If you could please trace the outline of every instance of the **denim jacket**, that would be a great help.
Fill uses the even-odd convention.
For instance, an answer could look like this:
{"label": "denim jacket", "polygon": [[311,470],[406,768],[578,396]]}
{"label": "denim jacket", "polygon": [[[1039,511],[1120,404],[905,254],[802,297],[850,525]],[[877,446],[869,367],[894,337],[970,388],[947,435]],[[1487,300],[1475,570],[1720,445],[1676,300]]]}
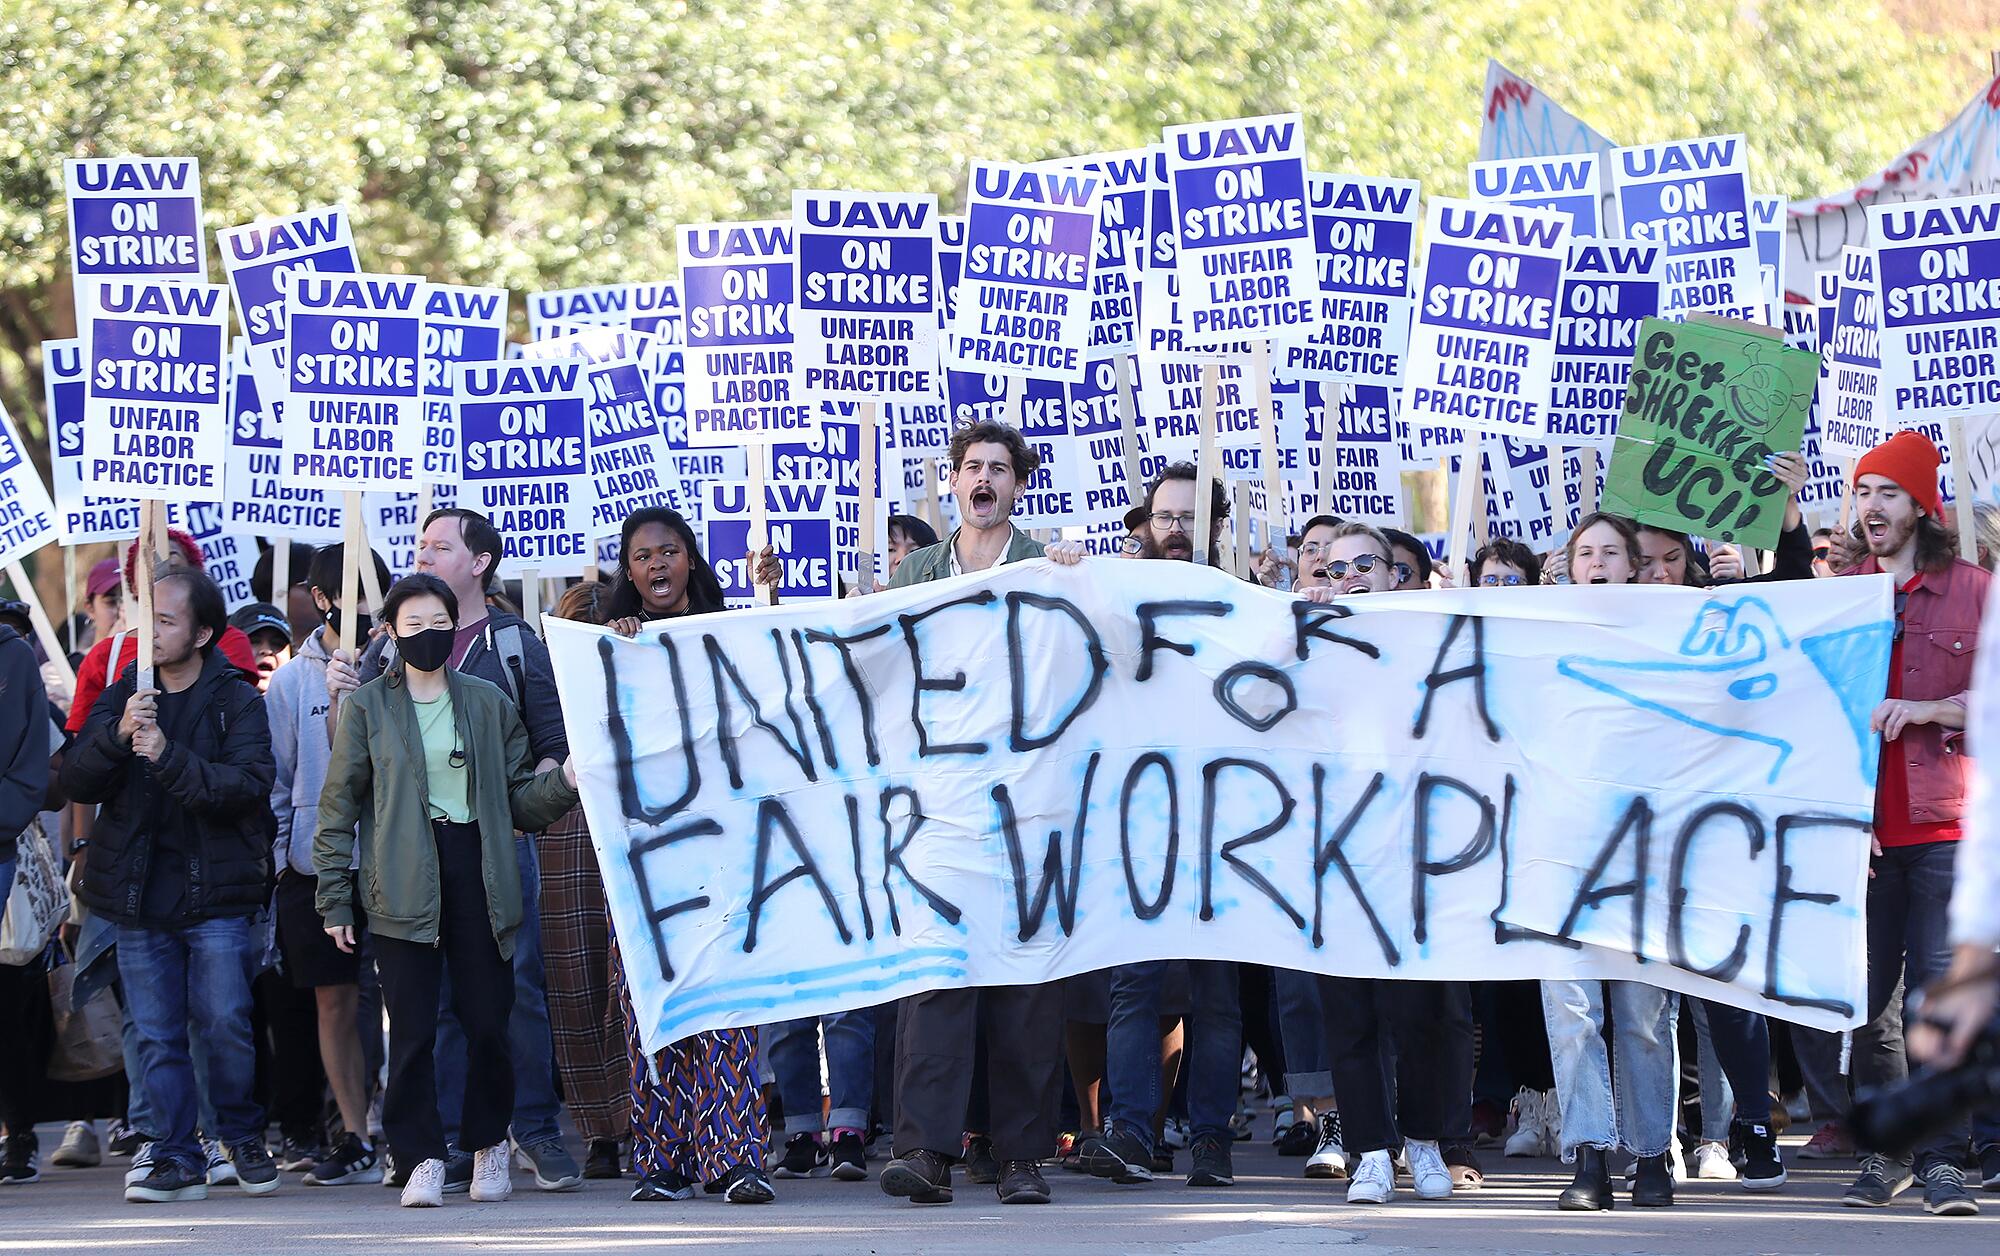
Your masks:
{"label": "denim jacket", "polygon": [[[1922,573],[1902,608],[1900,687],[1891,685],[1892,694],[1911,701],[1949,701],[1965,707],[1971,687],[1982,616],[1991,575],[1976,565],[1957,558],[1947,569]],[[1962,818],[1971,771],[1964,733],[1935,724],[1909,726],[1895,744],[1907,757],[1911,823],[1936,823]],[[1849,574],[1876,574],[1883,570],[1871,555]]]}

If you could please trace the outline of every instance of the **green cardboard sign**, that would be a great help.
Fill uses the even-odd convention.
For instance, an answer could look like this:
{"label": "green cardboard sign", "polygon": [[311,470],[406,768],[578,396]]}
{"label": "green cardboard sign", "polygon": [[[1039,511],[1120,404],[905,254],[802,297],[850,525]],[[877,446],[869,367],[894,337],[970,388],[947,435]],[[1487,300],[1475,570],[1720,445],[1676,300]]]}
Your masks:
{"label": "green cardboard sign", "polygon": [[1819,356],[1754,332],[1716,325],[1644,320],[1602,498],[1603,510],[1646,524],[1711,539],[1769,549],[1777,545],[1788,490],[1764,463],[1773,453],[1797,452],[1819,374]]}

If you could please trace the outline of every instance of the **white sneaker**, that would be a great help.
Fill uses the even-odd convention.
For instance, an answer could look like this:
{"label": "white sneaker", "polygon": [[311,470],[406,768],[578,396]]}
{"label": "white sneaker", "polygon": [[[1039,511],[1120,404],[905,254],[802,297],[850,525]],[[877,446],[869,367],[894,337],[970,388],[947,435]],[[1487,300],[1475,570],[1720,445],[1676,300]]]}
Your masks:
{"label": "white sneaker", "polygon": [[1436,1141],[1418,1140],[1405,1140],[1405,1150],[1412,1178],[1414,1194],[1421,1200],[1439,1200],[1451,1198],[1452,1190],[1451,1174],[1443,1160],[1439,1145]]}
{"label": "white sneaker", "polygon": [[1355,1169],[1346,1197],[1348,1204],[1387,1203],[1394,1193],[1394,1171],[1391,1158],[1387,1150],[1377,1150],[1364,1153]]}
{"label": "white sneaker", "polygon": [[1703,1180],[1729,1181],[1738,1179],[1738,1172],[1730,1160],[1727,1147],[1723,1142],[1711,1141],[1698,1145],[1695,1155],[1695,1178]]}
{"label": "white sneaker", "polygon": [[1546,1105],[1543,1093],[1524,1087],[1518,1092],[1511,1105],[1515,1128],[1506,1138],[1503,1148],[1504,1157],[1533,1157],[1545,1155],[1549,1134],[1546,1123]]}
{"label": "white sneaker", "polygon": [[442,1207],[445,1166],[443,1160],[434,1158],[422,1161],[410,1174],[401,1194],[401,1207]]}
{"label": "white sneaker", "polygon": [[103,1160],[94,1121],[73,1121],[68,1125],[63,1141],[50,1158],[51,1164],[62,1167],[85,1168],[98,1166]]}
{"label": "white sneaker", "polygon": [[125,1185],[129,1186],[136,1185],[151,1173],[154,1164],[155,1142],[148,1141],[141,1144],[133,1156],[125,1178]]}
{"label": "white sneaker", "polygon": [[512,1180],[511,1147],[507,1141],[502,1142],[475,1152],[470,1195],[475,1202],[497,1202],[507,1200],[512,1194]]}
{"label": "white sneaker", "polygon": [[1304,1171],[1304,1176],[1308,1178],[1339,1180],[1348,1176],[1348,1161],[1342,1145],[1342,1132],[1338,1112],[1323,1112],[1318,1117],[1319,1140],[1315,1149],[1308,1159]]}
{"label": "white sneaker", "polygon": [[206,1159],[206,1175],[209,1186],[233,1184],[238,1181],[237,1171],[221,1144],[214,1139],[203,1139],[201,1143]]}

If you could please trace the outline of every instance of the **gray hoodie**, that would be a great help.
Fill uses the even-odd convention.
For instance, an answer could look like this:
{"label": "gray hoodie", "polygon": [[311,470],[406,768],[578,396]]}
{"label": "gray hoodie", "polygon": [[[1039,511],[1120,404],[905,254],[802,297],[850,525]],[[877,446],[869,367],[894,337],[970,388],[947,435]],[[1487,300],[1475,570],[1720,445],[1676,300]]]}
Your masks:
{"label": "gray hoodie", "polygon": [[272,864],[279,873],[287,868],[311,878],[314,874],[313,847],[321,792],[331,756],[327,720],[330,703],[325,674],[329,656],[320,631],[314,631],[287,662],[273,673],[264,697],[276,756],[276,775],[271,794],[271,809],[277,822]]}

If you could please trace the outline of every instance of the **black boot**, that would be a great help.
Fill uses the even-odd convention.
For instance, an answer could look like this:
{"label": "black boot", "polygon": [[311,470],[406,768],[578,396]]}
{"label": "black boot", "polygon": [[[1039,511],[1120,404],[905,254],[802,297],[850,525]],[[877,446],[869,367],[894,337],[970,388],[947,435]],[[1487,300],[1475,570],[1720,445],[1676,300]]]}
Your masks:
{"label": "black boot", "polygon": [[1631,1193],[1631,1204],[1636,1207],[1665,1207],[1674,1204],[1674,1185],[1667,1155],[1639,1157]]}
{"label": "black boot", "polygon": [[1558,1197],[1558,1209],[1572,1211],[1588,1211],[1609,1210],[1613,1209],[1613,1195],[1606,1151],[1593,1147],[1579,1147],[1575,1179]]}

